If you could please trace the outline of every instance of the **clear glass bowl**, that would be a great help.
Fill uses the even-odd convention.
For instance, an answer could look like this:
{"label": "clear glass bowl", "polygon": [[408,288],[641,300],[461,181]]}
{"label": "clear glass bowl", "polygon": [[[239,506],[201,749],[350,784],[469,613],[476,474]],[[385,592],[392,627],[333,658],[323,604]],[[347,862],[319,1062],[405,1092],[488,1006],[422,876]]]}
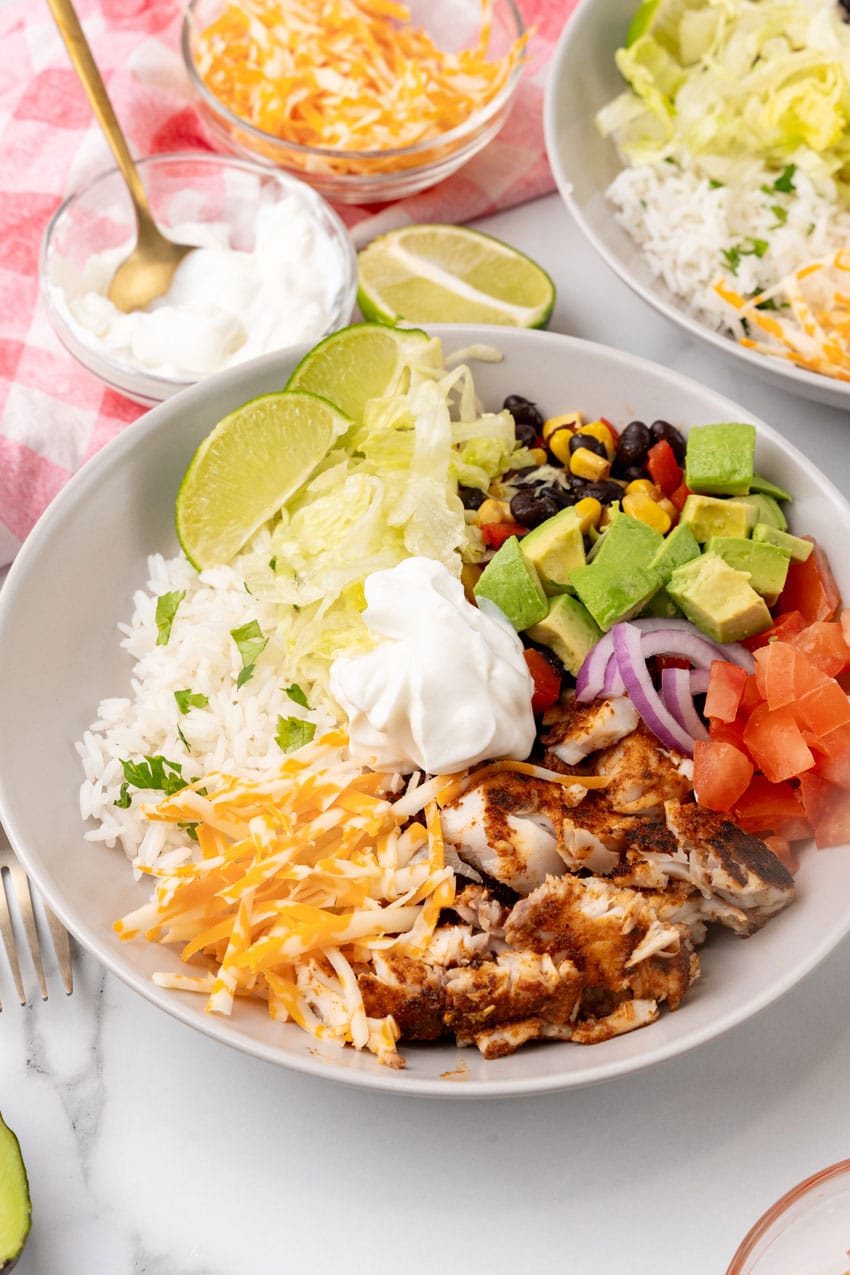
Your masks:
{"label": "clear glass bowl", "polygon": [[[296,200],[300,220],[310,228],[327,264],[329,303],[323,331],[311,330],[282,349],[300,356],[318,340],[350,321],[356,299],[357,260],[353,242],[340,218],[319,194],[303,181],[254,162],[213,153],[155,155],[139,161],[138,167],[156,220],[164,230],[190,222],[212,223],[226,227],[231,249],[252,251],[258,212],[267,205]],[[158,403],[203,377],[143,367],[128,353],[118,352],[73,317],[65,296],[70,277],[95,255],[126,243],[129,251],[135,235],[135,219],[127,189],[116,167],[103,172],[64,201],[46,227],[41,246],[39,268],[41,289],[53,327],[62,343],[82,365],[121,394],[145,406]],[[284,285],[279,292],[281,308],[300,304],[297,295],[292,302]]]}
{"label": "clear glass bowl", "polygon": [[846,1275],[850,1267],[850,1160],[844,1160],[814,1174],[787,1192],[758,1220],[743,1241],[728,1268],[727,1275]]}
{"label": "clear glass bowl", "polygon": [[[225,9],[227,0],[191,0],[186,10],[182,30],[182,54],[202,117],[212,137],[238,153],[253,157],[300,176],[333,203],[375,203],[402,198],[436,184],[466,163],[499,132],[510,110],[522,75],[522,63],[517,64],[496,97],[458,126],[437,137],[391,150],[348,150],[307,146],[276,137],[239,118],[212,93],[200,76],[193,53],[197,36]],[[411,24],[426,31],[443,51],[458,51],[476,40],[481,24],[481,0],[407,0]],[[514,0],[493,0],[488,58],[501,58],[525,32],[523,21]]]}

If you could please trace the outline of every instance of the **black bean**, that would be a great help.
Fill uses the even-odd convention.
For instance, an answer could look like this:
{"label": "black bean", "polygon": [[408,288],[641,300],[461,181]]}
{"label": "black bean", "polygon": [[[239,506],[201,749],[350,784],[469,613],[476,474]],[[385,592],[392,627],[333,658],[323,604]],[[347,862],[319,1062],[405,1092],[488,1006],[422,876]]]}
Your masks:
{"label": "black bean", "polygon": [[576,502],[577,496],[572,489],[569,489],[560,483],[549,483],[538,488],[538,496],[545,496],[553,500],[558,504],[559,508],[563,508]]}
{"label": "black bean", "polygon": [[643,466],[631,466],[619,473],[619,477],[628,482],[649,477],[647,471]]}
{"label": "black bean", "polygon": [[621,500],[623,495],[623,489],[618,483],[608,480],[588,481],[578,494],[578,498],[592,497],[600,501],[604,505]]}
{"label": "black bean", "polygon": [[515,422],[515,436],[518,442],[527,447],[534,447],[538,441],[539,431],[535,426],[527,422]]}
{"label": "black bean", "polygon": [[518,523],[528,528],[533,528],[559,512],[561,506],[552,496],[540,494],[536,491],[521,489],[512,498],[510,502],[511,517]]}
{"label": "black bean", "polygon": [[569,452],[571,454],[579,448],[583,447],[607,460],[607,452],[603,443],[595,437],[589,434],[584,434],[579,432],[572,435],[569,442]]}
{"label": "black bean", "polygon": [[615,468],[619,471],[642,463],[652,442],[652,437],[650,431],[644,422],[636,420],[626,426],[620,435],[617,445],[614,463]]}
{"label": "black bean", "polygon": [[532,426],[537,434],[542,431],[544,417],[535,404],[523,396],[519,395],[508,395],[503,402],[503,408],[511,413],[516,425],[525,424]]}
{"label": "black bean", "polygon": [[472,487],[460,486],[458,491],[462,504],[465,509],[474,510],[479,508],[486,498],[486,493],[477,488]]}
{"label": "black bean", "polygon": [[671,448],[678,464],[683,465],[685,458],[686,446],[684,438],[680,431],[674,426],[665,420],[655,420],[650,427],[650,433],[653,443],[663,440],[667,441]]}

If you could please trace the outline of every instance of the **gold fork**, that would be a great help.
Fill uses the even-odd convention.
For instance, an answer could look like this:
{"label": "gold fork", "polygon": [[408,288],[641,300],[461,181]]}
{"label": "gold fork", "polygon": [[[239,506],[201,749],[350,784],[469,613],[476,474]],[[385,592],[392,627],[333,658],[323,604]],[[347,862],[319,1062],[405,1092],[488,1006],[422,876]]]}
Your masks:
{"label": "gold fork", "polygon": [[[15,912],[26,940],[42,1000],[49,999],[30,882],[24,870],[15,857],[4,831],[0,825],[0,932],[19,1002],[23,1006],[27,1004],[16,944],[16,927],[12,924]],[[42,904],[42,910],[49,929],[65,994],[73,992],[73,983],[69,937],[67,931],[49,909]]]}

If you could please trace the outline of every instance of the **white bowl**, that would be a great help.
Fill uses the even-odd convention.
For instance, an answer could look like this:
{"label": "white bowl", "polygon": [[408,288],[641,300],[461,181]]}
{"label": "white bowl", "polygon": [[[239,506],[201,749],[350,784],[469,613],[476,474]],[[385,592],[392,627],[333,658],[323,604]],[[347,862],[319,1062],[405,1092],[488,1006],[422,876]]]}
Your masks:
{"label": "white bowl", "polygon": [[[298,210],[299,224],[309,227],[314,244],[321,245],[322,269],[327,271],[328,303],[324,327],[288,344],[285,351],[297,361],[315,341],[349,322],[356,300],[357,262],[353,241],[339,216],[320,195],[300,179],[249,160],[202,152],[162,154],[141,159],[137,166],[156,221],[165,231],[188,222],[225,228],[229,248],[246,253],[254,250],[256,219],[262,207],[283,203]],[[73,193],[60,206],[44,230],[38,272],[50,319],[61,342],[84,367],[127,398],[150,407],[201,379],[199,375],[142,366],[129,352],[114,348],[74,318],[66,297],[69,267],[79,272],[94,255],[133,242],[135,218],[125,183],[116,168],[110,168]],[[293,313],[293,304],[284,285],[276,297],[282,318]]]}
{"label": "white bowl", "polygon": [[598,111],[626,87],[613,59],[616,49],[622,45],[639,0],[582,0],[565,26],[552,58],[544,103],[544,131],[547,154],[560,194],[582,233],[605,262],[637,295],[685,331],[778,388],[820,402],[846,409],[850,406],[850,383],[804,370],[778,358],[761,355],[738,344],[734,338],[717,331],[687,310],[650,268],[638,245],[616,221],[613,208],[604,193],[622,167],[613,142],[600,134],[594,121]]}
{"label": "white bowl", "polygon": [[[157,988],[150,980],[155,969],[180,968],[179,958],[158,945],[118,940],[112,922],[148,898],[148,886],[134,882],[124,853],[86,842],[77,801],[82,772],[74,748],[104,696],[121,695],[129,685],[130,660],[120,648],[116,624],[130,617],[134,590],[145,585],[147,555],[177,553],[173,513],[178,486],[197,445],[219,418],[253,396],[281,387],[290,368],[287,359],[269,356],[208,380],[157,407],[88,462],[58,496],[24,544],[0,593],[0,667],[11,672],[0,681],[0,817],[19,856],[62,921],[101,962],[148,1000],[212,1037],[286,1067],[378,1090],[445,1097],[506,1096],[572,1088],[625,1075],[698,1046],[759,1011],[814,968],[850,929],[850,846],[802,854],[798,899],[789,910],[745,942],[725,932],[712,939],[704,953],[704,973],[679,1010],[636,1032],[589,1048],[564,1042],[530,1047],[495,1062],[449,1044],[403,1046],[408,1065],[400,1073],[380,1066],[373,1057],[318,1042],[294,1026],[274,1024],[263,1008],[240,1002],[231,1020],[205,1013],[202,1000]],[[576,408],[622,425],[638,416],[688,426],[726,419],[754,419],[724,397],[665,368],[607,348],[548,332],[446,325],[434,328],[449,352],[476,342],[499,345],[504,362],[476,364],[476,382],[485,404],[498,408],[508,393],[526,394],[550,414]],[[814,535],[827,547],[844,597],[850,597],[850,508],[834,487],[769,425],[758,423],[757,471],[794,492],[792,527]]]}

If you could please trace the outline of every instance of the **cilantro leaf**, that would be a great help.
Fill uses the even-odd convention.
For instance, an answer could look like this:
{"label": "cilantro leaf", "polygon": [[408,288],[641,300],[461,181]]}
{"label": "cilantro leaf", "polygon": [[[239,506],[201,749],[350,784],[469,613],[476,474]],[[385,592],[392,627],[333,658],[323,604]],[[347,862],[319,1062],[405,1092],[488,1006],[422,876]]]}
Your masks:
{"label": "cilantro leaf", "polygon": [[788,215],[788,210],[780,205],[775,204],[770,206],[770,210],[776,218],[776,224],[770,229],[775,229],[782,226],[787,222]]}
{"label": "cilantro leaf", "polygon": [[[140,789],[162,790],[168,796],[187,786],[188,781],[183,778],[181,764],[173,762],[161,755],[146,755],[142,761],[120,760],[126,783]],[[126,795],[122,784],[122,796]]]}
{"label": "cilantro leaf", "polygon": [[191,689],[180,690],[174,691],[174,696],[180,713],[183,714],[187,713],[190,707],[206,707],[209,702],[208,697],[204,694],[191,691]]}
{"label": "cilantro leaf", "polygon": [[785,167],[783,171],[773,184],[773,189],[783,193],[790,193],[795,190],[794,177],[796,170],[796,164],[790,164]]}
{"label": "cilantro leaf", "polygon": [[156,645],[164,645],[168,643],[172,627],[177,610],[180,604],[185,597],[185,590],[168,592],[158,596],[156,605],[155,618],[157,629]]}
{"label": "cilantro leaf", "polygon": [[116,807],[123,808],[129,808],[132,802],[132,798],[129,789],[129,785],[127,781],[123,781],[121,785],[119,797],[113,803]]}
{"label": "cilantro leaf", "polygon": [[236,644],[242,660],[242,669],[237,678],[237,689],[241,688],[252,676],[257,658],[265,648],[268,642],[268,638],[264,636],[257,621],[253,620],[236,629],[229,631]]}
{"label": "cilantro leaf", "polygon": [[733,245],[728,249],[723,249],[721,254],[728,268],[733,275],[736,275],[740,263],[741,253],[739,247]]}
{"label": "cilantro leaf", "polygon": [[297,684],[293,684],[284,690],[290,699],[302,707],[307,708],[308,704],[307,697],[301,688]]}
{"label": "cilantro leaf", "polygon": [[281,749],[286,753],[293,751],[311,742],[315,734],[316,727],[314,723],[295,717],[288,717],[278,716],[275,738]]}

